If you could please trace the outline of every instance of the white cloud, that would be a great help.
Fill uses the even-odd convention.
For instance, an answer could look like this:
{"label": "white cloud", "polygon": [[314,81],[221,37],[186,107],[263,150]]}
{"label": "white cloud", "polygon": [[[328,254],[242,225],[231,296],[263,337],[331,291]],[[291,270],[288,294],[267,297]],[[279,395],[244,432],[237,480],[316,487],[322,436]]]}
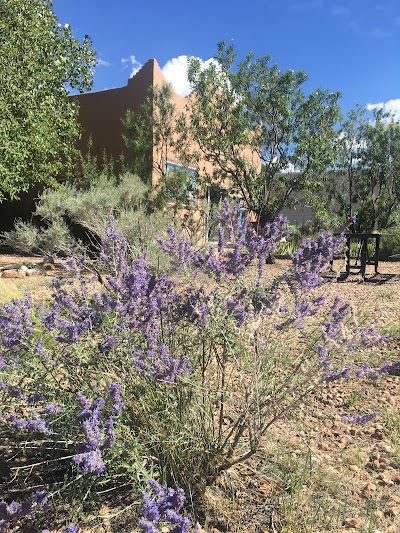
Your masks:
{"label": "white cloud", "polygon": [[[165,77],[173,86],[175,92],[183,96],[186,96],[192,91],[187,77],[187,65],[188,55],[182,55],[171,59],[163,66],[162,71]],[[212,58],[204,61],[199,58],[203,69],[208,67],[212,63],[216,61]]]}
{"label": "white cloud", "polygon": [[99,58],[97,61],[97,65],[99,66],[103,66],[108,67],[112,64],[110,62],[103,60]]}
{"label": "white cloud", "polygon": [[400,121],[400,98],[392,99],[388,101],[374,104],[367,104],[366,109],[370,111],[381,109],[388,113],[392,116],[395,121]]}
{"label": "white cloud", "polygon": [[142,64],[138,61],[134,55],[132,55],[127,58],[123,58],[121,59],[121,63],[123,66],[123,68],[126,68],[130,66],[132,67],[130,78],[131,78],[139,71],[142,66]]}

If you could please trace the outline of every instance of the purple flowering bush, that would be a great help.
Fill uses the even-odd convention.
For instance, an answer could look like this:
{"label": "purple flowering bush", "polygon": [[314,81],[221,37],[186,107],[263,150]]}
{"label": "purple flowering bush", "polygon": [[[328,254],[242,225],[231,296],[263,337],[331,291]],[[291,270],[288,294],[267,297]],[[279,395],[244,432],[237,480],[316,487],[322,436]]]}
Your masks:
{"label": "purple flowering bush", "polygon": [[[76,503],[76,514],[84,509],[89,495],[111,491],[121,485],[139,490],[148,478],[158,476],[170,485],[182,486],[196,496],[225,469],[247,459],[259,449],[261,439],[271,425],[294,408],[323,381],[376,378],[398,362],[389,362],[377,369],[359,358],[359,350],[372,349],[384,339],[372,331],[353,326],[351,306],[339,298],[328,302],[323,295],[324,273],[332,259],[344,246],[344,239],[325,232],[316,241],[305,240],[293,257],[293,266],[278,279],[268,280],[265,263],[287,231],[285,218],[279,218],[257,233],[247,221],[238,220],[238,207],[225,202],[219,214],[218,246],[197,249],[171,229],[159,245],[172,261],[169,272],[157,272],[144,257],[132,259],[127,241],[117,230],[111,217],[96,265],[70,259],[64,262],[65,274],[53,280],[53,294],[47,305],[35,308],[29,295],[4,306],[0,311],[0,431],[9,436],[21,457],[28,449],[45,449],[65,486],[87,495]],[[149,497],[158,507],[159,518],[176,525],[171,531],[188,531],[188,522],[181,512],[183,504],[167,507],[173,493],[160,488]],[[55,491],[54,501],[64,494],[62,486]],[[158,531],[155,518],[151,527],[147,531]],[[32,472],[42,464],[36,457]],[[151,522],[149,511],[142,520]]]}

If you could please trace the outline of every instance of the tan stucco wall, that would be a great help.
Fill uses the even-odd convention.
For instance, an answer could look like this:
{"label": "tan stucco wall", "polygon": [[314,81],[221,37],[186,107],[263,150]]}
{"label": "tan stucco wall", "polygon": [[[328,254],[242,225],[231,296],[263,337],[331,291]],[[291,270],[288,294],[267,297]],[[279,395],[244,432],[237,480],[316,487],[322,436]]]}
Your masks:
{"label": "tan stucco wall", "polygon": [[[89,136],[92,136],[94,154],[101,156],[104,150],[107,155],[111,155],[116,162],[122,154],[127,155],[125,146],[122,136],[125,132],[122,120],[128,109],[138,111],[149,93],[149,88],[153,86],[161,86],[167,82],[156,60],[151,58],[128,82],[128,86],[74,96],[80,103],[80,121],[83,131],[78,147],[82,152],[86,152]],[[153,161],[161,162],[165,166],[165,162],[180,163],[177,156],[170,148],[167,153],[157,153],[157,148],[153,148]],[[183,112],[190,96],[185,97],[173,92],[172,102],[175,106],[177,116]],[[248,159],[260,170],[261,166],[261,160],[258,154],[247,149],[241,149]],[[214,167],[208,162],[200,162],[200,173],[204,168],[210,176]],[[153,170],[152,182],[154,187],[160,178],[158,172]],[[190,145],[189,150],[196,148]],[[229,183],[225,183],[224,186],[229,187]]]}
{"label": "tan stucco wall", "polygon": [[90,135],[92,136],[94,152],[101,156],[104,150],[107,155],[111,155],[115,161],[119,159],[120,155],[126,152],[122,136],[125,131],[122,121],[128,109],[138,111],[148,94],[149,87],[154,84],[154,71],[157,61],[151,58],[128,82],[127,86],[73,96],[78,100],[80,107],[79,118],[83,131],[77,147],[85,154]]}

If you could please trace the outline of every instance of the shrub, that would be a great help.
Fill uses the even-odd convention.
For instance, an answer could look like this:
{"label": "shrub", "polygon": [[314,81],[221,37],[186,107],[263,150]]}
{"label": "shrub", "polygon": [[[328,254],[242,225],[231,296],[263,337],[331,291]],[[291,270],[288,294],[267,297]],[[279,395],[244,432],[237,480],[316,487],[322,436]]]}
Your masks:
{"label": "shrub", "polygon": [[37,255],[50,255],[77,256],[84,251],[83,243],[91,250],[97,246],[105,235],[106,227],[110,213],[114,215],[116,227],[125,234],[135,258],[147,252],[151,264],[156,265],[160,262],[160,251],[155,245],[155,236],[164,234],[172,219],[163,212],[147,213],[145,207],[145,199],[148,187],[136,176],[127,173],[118,178],[102,174],[97,181],[91,181],[87,189],[83,190],[72,184],[65,184],[56,189],[47,189],[41,194],[35,213],[46,224],[40,228],[37,223],[17,221],[14,229],[1,235],[4,243],[20,252]]}
{"label": "shrub", "polygon": [[[14,452],[36,454],[29,471],[57,483],[52,506],[62,499],[73,520],[102,494],[117,491],[120,486],[136,491],[150,478],[187,490],[195,499],[224,470],[251,457],[259,448],[263,436],[274,422],[292,410],[322,382],[355,378],[364,379],[388,372],[397,362],[374,368],[356,358],[359,346],[373,347],[383,339],[373,332],[341,327],[350,320],[351,307],[339,298],[329,302],[317,291],[323,283],[320,274],[344,242],[327,232],[314,241],[306,239],[293,256],[293,266],[280,278],[269,284],[264,279],[265,262],[284,234],[285,219],[279,219],[257,234],[247,222],[238,224],[236,210],[225,203],[219,217],[218,249],[197,250],[171,228],[159,244],[171,258],[172,276],[164,272],[154,273],[145,257],[132,259],[128,243],[116,229],[114,219],[109,221],[99,260],[107,273],[100,287],[96,279],[83,275],[83,262],[65,261],[66,276],[53,280],[53,296],[48,306],[35,309],[29,295],[2,308],[0,315],[0,393],[4,400],[0,425]],[[14,485],[27,482],[26,470],[16,470]],[[51,477],[44,476],[50,465]]]}
{"label": "shrub", "polygon": [[19,219],[15,222],[13,230],[6,232],[1,235],[2,239],[2,243],[22,253],[31,254],[37,251],[40,240],[40,229],[35,225],[30,222],[25,222]]}
{"label": "shrub", "polygon": [[399,254],[400,252],[400,227],[398,226],[391,229],[389,233],[385,233],[381,235],[380,244],[380,250],[379,254],[381,260],[386,259],[392,255]]}
{"label": "shrub", "polygon": [[62,219],[56,219],[47,227],[38,227],[32,222],[25,222],[18,219],[12,231],[2,233],[2,242],[8,246],[23,253],[31,255],[50,256],[57,254],[65,255],[80,254],[84,251],[81,243],[73,238],[67,225]]}

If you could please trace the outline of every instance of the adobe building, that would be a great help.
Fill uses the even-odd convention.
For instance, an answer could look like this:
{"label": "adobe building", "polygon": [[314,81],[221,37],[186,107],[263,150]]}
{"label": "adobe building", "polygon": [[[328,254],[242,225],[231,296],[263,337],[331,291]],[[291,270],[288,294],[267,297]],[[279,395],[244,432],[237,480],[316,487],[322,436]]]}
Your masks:
{"label": "adobe building", "polygon": [[[151,87],[165,85],[167,81],[155,59],[149,59],[133,77],[128,80],[127,86],[95,92],[85,93],[73,96],[79,103],[79,120],[82,127],[82,135],[77,146],[82,153],[86,153],[90,137],[92,142],[92,154],[101,157],[104,152],[107,156],[111,156],[117,162],[123,154],[129,161],[129,155],[123,139],[126,130],[122,122],[128,110],[135,112],[139,111],[149,93]],[[172,100],[177,113],[182,112],[188,100],[173,91]],[[168,153],[168,161],[164,161],[165,166],[168,163],[177,165],[179,162],[173,153]],[[153,172],[153,185],[159,177]],[[157,157],[154,152],[148,157]]]}
{"label": "adobe building", "polygon": [[[77,146],[82,153],[86,154],[90,136],[92,140],[92,154],[100,157],[105,153],[116,161],[120,159],[122,153],[129,162],[129,154],[124,142],[123,135],[127,133],[122,121],[129,109],[135,112],[139,111],[149,93],[149,88],[164,85],[167,81],[155,59],[149,59],[133,77],[128,80],[127,86],[95,92],[85,93],[73,96],[79,103],[79,119],[83,131],[79,142]],[[179,159],[170,149],[167,154],[162,154],[154,146],[149,158],[153,164],[156,160],[159,167],[170,168],[172,171],[179,166]],[[283,209],[283,214],[289,218],[291,224],[301,224],[313,217],[313,210],[300,204],[297,208]],[[190,97],[184,97],[172,91],[172,103],[178,116],[183,111]],[[245,148],[248,158],[257,166],[261,167],[261,160],[258,154],[251,150]],[[160,178],[160,173],[155,170],[155,165],[151,164],[153,168],[152,177],[152,186],[156,185]],[[210,163],[202,161],[199,166],[207,168],[208,173],[212,174],[212,167]],[[196,172],[201,169],[191,169]]]}

